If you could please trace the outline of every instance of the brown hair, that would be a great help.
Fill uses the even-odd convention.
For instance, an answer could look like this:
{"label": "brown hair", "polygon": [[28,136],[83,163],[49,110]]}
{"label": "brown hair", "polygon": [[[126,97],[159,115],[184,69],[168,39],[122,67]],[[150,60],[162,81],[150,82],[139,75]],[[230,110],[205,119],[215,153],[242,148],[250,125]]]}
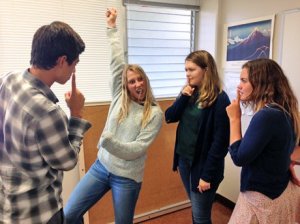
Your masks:
{"label": "brown hair", "polygon": [[67,24],[63,22],[58,21],[54,21],[49,25],[45,25],[39,28],[35,33],[32,42],[31,55],[30,64],[38,68],[43,69],[49,70],[55,66],[59,57],[64,55],[67,57],[67,61],[69,65],[73,63],[85,49],[85,44],[79,35]]}
{"label": "brown hair", "polygon": [[221,87],[220,80],[215,61],[211,54],[204,50],[199,50],[197,51],[192,52],[186,57],[185,61],[190,61],[194,63],[200,67],[206,70],[206,72],[203,78],[202,84],[200,89],[198,90],[199,96],[197,101],[202,108],[205,108],[211,106],[215,100],[216,100],[218,95],[221,91]]}
{"label": "brown hair", "polygon": [[254,110],[257,111],[264,107],[267,104],[272,104],[272,103],[277,105],[289,114],[292,120],[294,128],[294,131],[297,137],[297,143],[299,139],[299,122],[298,101],[290,86],[289,82],[282,69],[274,60],[268,59],[258,59],[246,62],[242,67],[248,70],[249,76],[249,82],[251,83],[253,90],[252,92],[244,104],[251,104]]}

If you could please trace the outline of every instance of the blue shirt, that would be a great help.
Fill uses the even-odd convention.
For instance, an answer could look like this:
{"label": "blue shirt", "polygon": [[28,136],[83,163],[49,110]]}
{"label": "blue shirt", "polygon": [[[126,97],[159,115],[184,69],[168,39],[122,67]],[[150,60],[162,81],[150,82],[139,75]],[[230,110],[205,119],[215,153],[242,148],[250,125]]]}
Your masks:
{"label": "blue shirt", "polygon": [[244,136],[242,139],[232,144],[229,149],[233,162],[238,166],[242,166],[241,177],[241,184],[240,189],[242,192],[249,191],[257,191],[273,199],[277,198],[284,191],[288,184],[290,177],[289,167],[290,163],[290,156],[295,146],[295,138],[294,131],[291,119],[288,114],[277,107],[271,106],[266,106],[254,115]]}

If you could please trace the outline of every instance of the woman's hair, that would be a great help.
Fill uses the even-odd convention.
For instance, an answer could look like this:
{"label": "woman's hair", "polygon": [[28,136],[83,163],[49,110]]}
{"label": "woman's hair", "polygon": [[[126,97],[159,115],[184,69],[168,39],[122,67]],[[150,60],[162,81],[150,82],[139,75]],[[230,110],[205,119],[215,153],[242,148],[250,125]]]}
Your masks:
{"label": "woman's hair", "polygon": [[127,117],[128,113],[129,106],[131,101],[130,94],[127,83],[127,72],[130,71],[140,74],[146,86],[146,92],[145,96],[144,107],[142,123],[142,128],[144,128],[150,119],[152,106],[159,106],[155,99],[153,94],[152,91],[149,80],[146,74],[142,68],[141,66],[134,64],[130,64],[126,65],[123,71],[122,78],[122,100],[121,107],[118,118],[119,122],[121,122]]}
{"label": "woman's hair", "polygon": [[248,79],[252,86],[253,90],[248,98],[245,103],[247,105],[251,104],[254,110],[257,111],[264,107],[267,104],[275,104],[280,107],[290,115],[293,122],[294,129],[298,142],[299,136],[299,121],[298,103],[297,99],[292,90],[290,86],[287,78],[284,73],[282,69],[274,60],[268,59],[258,59],[246,62],[242,67],[248,70]]}
{"label": "woman's hair", "polygon": [[221,91],[221,86],[219,77],[216,64],[214,59],[211,55],[211,54],[204,50],[199,50],[197,51],[192,52],[186,57],[185,61],[190,61],[194,63],[203,69],[207,70],[206,71],[202,81],[201,86],[198,91],[200,91],[198,93],[199,97],[198,97],[197,101],[201,107],[201,108],[205,108],[211,106],[216,99],[218,95]]}

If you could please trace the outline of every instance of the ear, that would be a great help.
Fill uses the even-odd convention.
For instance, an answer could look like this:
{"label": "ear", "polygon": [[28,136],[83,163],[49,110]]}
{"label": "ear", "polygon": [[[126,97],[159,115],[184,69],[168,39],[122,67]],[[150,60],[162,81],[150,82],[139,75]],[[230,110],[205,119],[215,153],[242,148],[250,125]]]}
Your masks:
{"label": "ear", "polygon": [[57,59],[56,64],[57,66],[61,67],[65,64],[63,63],[67,63],[67,56],[63,55],[64,56],[61,56]]}

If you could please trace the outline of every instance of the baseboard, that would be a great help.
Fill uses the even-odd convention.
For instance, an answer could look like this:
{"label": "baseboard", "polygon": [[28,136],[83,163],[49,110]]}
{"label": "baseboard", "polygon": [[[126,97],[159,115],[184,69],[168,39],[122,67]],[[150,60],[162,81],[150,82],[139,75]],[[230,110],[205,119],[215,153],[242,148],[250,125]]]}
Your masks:
{"label": "baseboard", "polygon": [[215,200],[222,204],[223,205],[231,209],[234,209],[235,205],[235,203],[223,196],[217,193],[215,197]]}
{"label": "baseboard", "polygon": [[[187,208],[191,207],[191,204],[189,200],[187,200],[181,202],[164,207],[141,214],[135,216],[134,219],[134,224],[137,224],[142,222],[148,220],[167,214],[181,210]],[[214,199],[223,205],[231,209],[233,209],[235,205],[235,203],[223,196],[217,193]]]}
{"label": "baseboard", "polygon": [[188,200],[178,203],[174,204],[158,209],[145,213],[137,215],[134,218],[134,222],[132,223],[138,223],[161,216],[167,214],[181,210],[192,206],[189,200]]}

